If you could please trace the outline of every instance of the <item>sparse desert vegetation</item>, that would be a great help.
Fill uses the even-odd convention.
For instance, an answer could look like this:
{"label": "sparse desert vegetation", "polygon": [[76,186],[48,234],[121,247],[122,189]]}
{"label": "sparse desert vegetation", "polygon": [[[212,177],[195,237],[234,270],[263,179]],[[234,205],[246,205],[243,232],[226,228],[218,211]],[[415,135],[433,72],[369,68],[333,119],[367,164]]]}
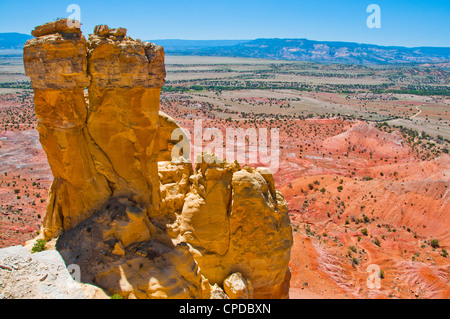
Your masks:
{"label": "sparse desert vegetation", "polygon": [[[211,127],[225,128],[276,127],[280,128],[280,169],[275,175],[275,183],[287,200],[294,233],[294,245],[291,256],[291,297],[386,298],[426,298],[450,296],[448,264],[449,235],[450,139],[449,63],[374,67],[214,57],[168,57],[166,61],[168,74],[161,98],[161,109],[193,132],[193,119],[202,119],[204,128]],[[19,244],[35,236],[45,215],[46,197],[52,176],[38,139],[32,92],[17,60],[9,58],[0,63],[0,247]],[[369,290],[366,285],[367,267],[370,263],[381,266],[382,290]]]}

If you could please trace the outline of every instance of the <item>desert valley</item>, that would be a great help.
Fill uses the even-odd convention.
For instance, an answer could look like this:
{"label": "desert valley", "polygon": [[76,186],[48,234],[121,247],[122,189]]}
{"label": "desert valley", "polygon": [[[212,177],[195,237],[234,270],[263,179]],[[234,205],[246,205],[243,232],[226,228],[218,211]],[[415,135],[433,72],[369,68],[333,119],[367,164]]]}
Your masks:
{"label": "desert valley", "polygon": [[[166,60],[167,77],[161,93],[160,108],[192,133],[195,120],[202,120],[203,128],[280,128],[280,169],[274,174],[275,184],[287,200],[294,241],[289,266],[292,274],[289,298],[450,298],[450,265],[447,251],[450,247],[450,124],[450,63],[370,66],[240,58],[167,55]],[[40,145],[30,81],[25,75],[21,56],[0,56],[0,248],[22,244],[38,235],[45,214],[47,195],[53,177],[45,153]],[[381,269],[381,289],[367,288],[368,266],[374,264]]]}

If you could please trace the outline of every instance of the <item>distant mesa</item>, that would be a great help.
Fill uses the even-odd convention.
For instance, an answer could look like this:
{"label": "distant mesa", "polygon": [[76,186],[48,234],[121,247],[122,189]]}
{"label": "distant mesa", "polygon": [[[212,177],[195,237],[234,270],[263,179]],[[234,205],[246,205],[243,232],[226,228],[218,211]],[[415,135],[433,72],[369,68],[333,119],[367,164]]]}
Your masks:
{"label": "distant mesa", "polygon": [[168,54],[233,57],[256,58],[278,60],[305,61],[325,63],[336,63],[369,65],[380,64],[415,63],[441,62],[450,61],[450,48],[444,47],[426,47],[410,48],[398,46],[382,46],[349,42],[317,41],[305,39],[285,39],[269,38],[267,39],[245,40],[235,40],[214,44],[214,41],[180,40],[154,40],[155,44],[164,45]]}
{"label": "distant mesa", "polygon": [[[276,60],[303,61],[326,63],[336,63],[368,65],[410,63],[433,63],[450,61],[450,47],[418,47],[412,48],[397,46],[383,46],[350,42],[326,41],[316,41],[299,38],[286,39],[278,38],[262,38],[253,40],[197,40],[163,39],[148,41],[164,47],[167,54],[174,55],[189,55],[210,56],[256,58]],[[22,49],[25,42],[33,37],[18,33],[0,33],[0,50],[13,50]],[[34,32],[49,32],[44,25]],[[98,29],[99,35],[103,32],[110,32]],[[60,20],[55,23],[65,23]],[[120,34],[121,30],[114,30]]]}
{"label": "distant mesa", "polygon": [[23,47],[25,42],[33,38],[31,35],[29,35],[18,33],[0,33],[0,55],[3,55],[21,56],[23,51]]}

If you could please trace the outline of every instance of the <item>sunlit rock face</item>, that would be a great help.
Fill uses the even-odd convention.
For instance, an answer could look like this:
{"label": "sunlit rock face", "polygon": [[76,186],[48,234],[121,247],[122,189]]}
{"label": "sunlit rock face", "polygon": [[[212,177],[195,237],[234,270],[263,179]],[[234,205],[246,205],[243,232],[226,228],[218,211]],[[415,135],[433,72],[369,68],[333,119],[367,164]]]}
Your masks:
{"label": "sunlit rock face", "polygon": [[[206,164],[207,160],[197,166],[191,178],[192,182],[191,189],[187,194],[182,211],[178,219],[178,224],[181,241],[189,244],[193,255],[205,275],[212,284],[222,284],[231,273],[239,272],[252,283],[254,298],[288,298],[290,274],[288,267],[293,240],[286,202],[280,192],[274,189],[272,174],[265,169],[241,168],[236,163]],[[210,153],[203,156],[212,156]]]}
{"label": "sunlit rock face", "polygon": [[94,209],[105,202],[111,195],[112,191],[106,177],[98,172],[95,160],[91,155],[92,144],[86,124],[88,110],[84,95],[84,89],[90,85],[90,78],[87,73],[87,44],[79,29],[73,28],[67,28],[66,24],[53,22],[36,28],[32,34],[38,37],[28,41],[24,48],[24,61],[26,74],[30,77],[32,86],[34,90],[35,110],[38,121],[38,128],[41,143],[46,153],[54,178],[49,194],[47,210],[43,226],[44,234],[47,239],[57,236],[63,232],[72,228],[90,216]]}
{"label": "sunlit rock face", "polygon": [[[104,25],[97,26],[87,41],[77,26],[63,19],[37,27],[32,33],[36,38],[28,41],[24,48],[25,68],[35,93],[35,106],[41,143],[47,155],[54,179],[49,192],[47,210],[43,225],[44,239],[58,238],[56,247],[67,264],[80,264],[82,281],[97,285],[110,294],[117,294],[129,298],[288,298],[290,273],[288,265],[292,240],[286,202],[280,192],[275,190],[272,173],[266,169],[241,168],[237,163],[202,161],[194,167],[186,160],[172,159],[172,150],[175,144],[172,132],[181,128],[171,117],[159,111],[160,92],[165,79],[164,48],[127,37],[125,28],[112,29]],[[213,154],[200,154],[202,160]]]}
{"label": "sunlit rock face", "polygon": [[[150,43],[142,43],[126,36],[126,28],[110,29],[106,26],[98,26],[87,42],[78,27],[68,27],[67,21],[59,20],[36,28],[32,33],[37,37],[27,42],[24,48],[24,60],[26,72],[35,91],[35,107],[42,144],[46,152],[54,177],[49,196],[49,202],[44,224],[45,238],[51,238],[74,227],[87,218],[111,196],[124,195],[148,208],[151,215],[159,205],[158,155],[159,103],[160,90],[165,78],[164,50]],[[87,88],[87,101],[84,97]]]}

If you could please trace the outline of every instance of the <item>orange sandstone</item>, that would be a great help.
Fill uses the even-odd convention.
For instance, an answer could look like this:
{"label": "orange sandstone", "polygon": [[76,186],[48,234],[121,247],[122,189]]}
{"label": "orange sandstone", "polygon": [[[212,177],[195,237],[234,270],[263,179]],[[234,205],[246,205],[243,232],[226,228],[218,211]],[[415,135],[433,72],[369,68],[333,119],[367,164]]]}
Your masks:
{"label": "orange sandstone", "polygon": [[160,90],[165,81],[164,48],[127,37],[125,28],[112,29],[104,25],[97,26],[87,42],[79,28],[66,20],[60,20],[36,28],[33,33],[37,38],[28,41],[24,48],[25,68],[35,92],[35,106],[41,143],[46,153],[54,178],[50,191],[43,231],[45,239],[57,238],[56,248],[67,262],[81,265],[83,281],[98,285],[111,294],[119,294],[127,298],[212,298],[225,295],[218,292],[222,286],[231,298],[288,298],[290,274],[288,266],[292,237],[286,202],[280,192],[276,191],[272,174],[266,169],[241,168],[235,163],[197,164],[194,171],[191,164],[182,159],[172,160],[172,150],[178,139],[171,133],[180,127],[173,119],[159,111]]}

